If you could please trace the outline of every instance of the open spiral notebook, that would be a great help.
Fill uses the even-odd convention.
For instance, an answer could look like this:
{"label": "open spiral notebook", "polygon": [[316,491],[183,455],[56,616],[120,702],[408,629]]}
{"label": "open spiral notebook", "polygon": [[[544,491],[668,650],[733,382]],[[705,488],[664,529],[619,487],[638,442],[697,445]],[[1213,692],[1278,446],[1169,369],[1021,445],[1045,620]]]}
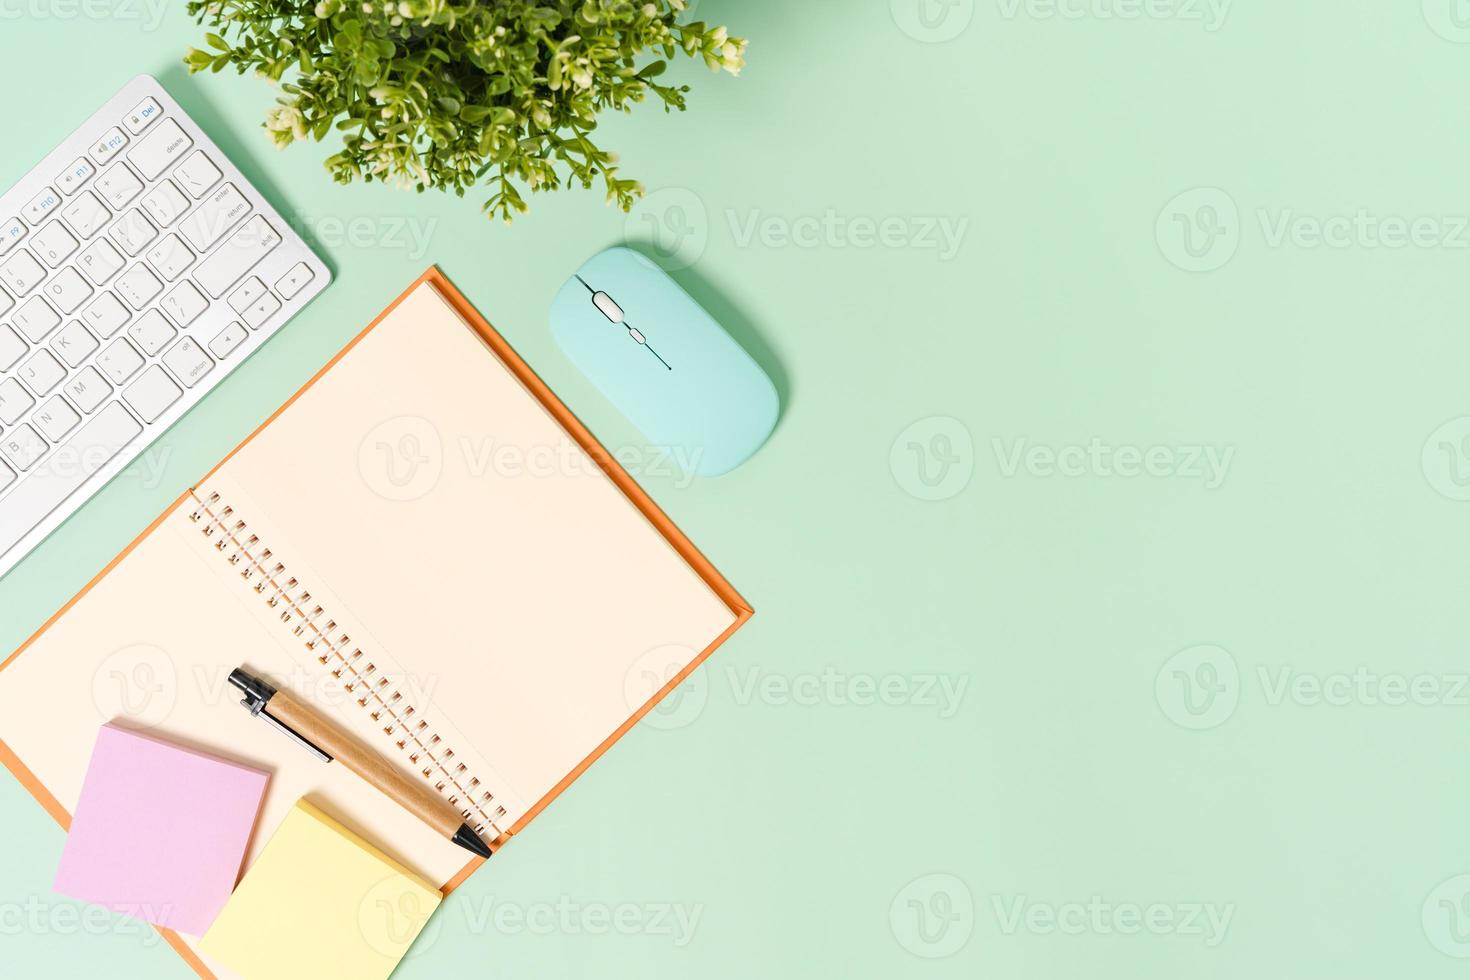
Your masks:
{"label": "open spiral notebook", "polygon": [[[425,878],[454,888],[478,863],[340,766],[321,764],[239,708],[227,674],[242,664],[275,678],[434,788],[499,847],[752,615],[747,604],[441,274],[431,269],[250,438],[177,502],[0,668],[0,758],[65,827],[76,802],[98,725],[116,720],[273,772],[246,866],[301,796],[319,801],[368,840]],[[194,937],[165,933],[202,976],[231,976],[196,953]]]}

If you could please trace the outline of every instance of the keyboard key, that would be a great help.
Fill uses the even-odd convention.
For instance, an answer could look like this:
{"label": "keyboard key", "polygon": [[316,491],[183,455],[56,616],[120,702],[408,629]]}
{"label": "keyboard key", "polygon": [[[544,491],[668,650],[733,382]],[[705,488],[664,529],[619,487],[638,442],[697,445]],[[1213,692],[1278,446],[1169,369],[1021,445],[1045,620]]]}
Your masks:
{"label": "keyboard key", "polygon": [[57,386],[66,376],[65,370],[49,350],[42,349],[38,351],[17,370],[16,376],[38,395],[44,396]]}
{"label": "keyboard key", "polygon": [[220,171],[202,150],[195,152],[176,169],[172,176],[193,198],[199,199],[220,180],[222,175]]}
{"label": "keyboard key", "polygon": [[253,329],[257,329],[261,326],[275,313],[281,309],[282,304],[272,293],[266,293],[242,313],[243,320]]}
{"label": "keyboard key", "polygon": [[51,443],[60,442],[63,437],[80,423],[82,417],[59,395],[48,400],[37,413],[32,416],[31,421]]}
{"label": "keyboard key", "polygon": [[93,289],[75,268],[67,267],[56,274],[46,285],[43,291],[48,298],[63,314],[70,315],[88,299],[93,295]]}
{"label": "keyboard key", "polygon": [[209,343],[209,350],[216,358],[223,359],[235,350],[248,336],[248,331],[237,322],[232,322],[213,339]]}
{"label": "keyboard key", "polygon": [[142,139],[128,155],[128,159],[147,180],[154,180],[183,155],[185,151],[193,145],[193,141],[173,119],[165,119],[158,127]]}
{"label": "keyboard key", "polygon": [[162,307],[180,327],[187,327],[209,307],[209,301],[203,297],[192,283],[186,280],[164,297]]}
{"label": "keyboard key", "polygon": [[13,299],[2,289],[0,289],[0,315],[4,315],[7,311],[15,305]]}
{"label": "keyboard key", "polygon": [[115,213],[120,211],[143,190],[144,185],[133,173],[125,163],[118,163],[103,173],[94,188]]}
{"label": "keyboard key", "polygon": [[238,313],[242,313],[266,293],[266,287],[257,277],[251,277],[232,293],[228,301],[231,307]]}
{"label": "keyboard key", "polygon": [[23,215],[31,226],[35,227],[53,210],[61,204],[62,198],[52,189],[47,187],[27,204],[23,210]]}
{"label": "keyboard key", "polygon": [[9,468],[6,464],[0,461],[0,491],[6,489],[16,478],[14,471]]}
{"label": "keyboard key", "polygon": [[123,391],[123,397],[145,423],[153,423],[182,395],[182,390],[159,365],[152,365],[135,382]]}
{"label": "keyboard key", "polygon": [[127,143],[127,138],[120,129],[113,127],[102,135],[89,151],[90,156],[99,166],[108,163]]}
{"label": "keyboard key", "polygon": [[133,135],[138,135],[152,122],[161,115],[162,111],[157,102],[151,98],[147,98],[132,110],[124,120],[124,124]]}
{"label": "keyboard key", "polygon": [[65,196],[70,196],[80,189],[83,184],[95,174],[95,169],[91,163],[84,158],[78,158],[61,174],[56,179],[56,185]]}
{"label": "keyboard key", "polygon": [[48,443],[38,435],[29,424],[22,424],[0,440],[0,451],[16,469],[24,472],[36,463],[49,449]]}
{"label": "keyboard key", "polygon": [[231,286],[252,269],[282,242],[281,236],[273,230],[263,216],[257,215],[249,220],[196,268],[195,279],[212,298],[219,298]]}
{"label": "keyboard key", "polygon": [[4,500],[4,506],[0,508],[0,554],[9,549],[36,526],[144,430],[119,402],[113,402],[56,449],[53,457],[59,465],[42,467],[23,481]]}
{"label": "keyboard key", "polygon": [[53,221],[36,233],[32,240],[32,247],[47,265],[55,269],[78,248],[78,242],[59,221]]}
{"label": "keyboard key", "polygon": [[28,250],[23,249],[0,266],[0,279],[16,297],[23,297],[41,283],[45,276],[45,271]]}
{"label": "keyboard key", "polygon": [[0,382],[0,421],[8,425],[14,423],[26,413],[35,403],[34,399],[15,378],[7,378]]}
{"label": "keyboard key", "polygon": [[156,356],[178,333],[160,311],[150,309],[139,318],[128,330],[128,335],[137,347],[150,357]]}
{"label": "keyboard key", "polygon": [[142,311],[162,289],[162,284],[144,264],[136,264],[125,273],[115,282],[115,288],[134,310]]}
{"label": "keyboard key", "polygon": [[70,367],[76,368],[101,346],[96,339],[80,322],[72,320],[51,340],[51,347]]}
{"label": "keyboard key", "polygon": [[15,332],[10,326],[0,324],[0,371],[4,371],[13,366],[28,349],[28,345]]}
{"label": "keyboard key", "polygon": [[101,352],[98,356],[96,364],[102,372],[114,384],[121,384],[139,370],[145,363],[143,359],[126,339],[119,338]]}
{"label": "keyboard key", "polygon": [[157,231],[145,216],[137,208],[128,211],[109,231],[109,236],[130,256],[136,257],[145,247],[157,237]]}
{"label": "keyboard key", "polygon": [[104,401],[112,389],[95,367],[88,366],[66,381],[62,390],[84,414],[89,414]]}
{"label": "keyboard key", "polygon": [[130,320],[131,314],[112,293],[104,293],[84,311],[83,318],[93,331],[102,337],[109,337]]}
{"label": "keyboard key", "polygon": [[91,190],[84,192],[71,204],[63,210],[62,217],[77,235],[84,240],[90,238],[110,220],[110,213]]}
{"label": "keyboard key", "polygon": [[61,318],[39,295],[21,305],[11,316],[11,322],[17,328],[33,343],[38,343],[61,323]]}
{"label": "keyboard key", "polygon": [[171,282],[177,279],[194,262],[194,255],[179,239],[176,235],[171,234],[148,250],[145,257],[153,268],[167,281]]}
{"label": "keyboard key", "polygon": [[252,209],[250,204],[232,184],[226,184],[213,193],[194,211],[181,222],[180,230],[197,252],[204,252],[220,240],[242,220]]}
{"label": "keyboard key", "polygon": [[158,227],[163,228],[169,226],[189,208],[190,202],[172,181],[165,179],[146,194],[140,203]]}
{"label": "keyboard key", "polygon": [[298,263],[281,278],[275,285],[275,290],[286,300],[290,300],[314,278],[314,274],[305,263]]}
{"label": "keyboard key", "polygon": [[188,388],[194,387],[213,367],[213,361],[198,345],[192,338],[185,337],[165,354],[162,359],[164,365]]}
{"label": "keyboard key", "polygon": [[17,218],[12,217],[0,223],[0,257],[8,252],[25,237],[27,229],[23,223]]}
{"label": "keyboard key", "polygon": [[77,264],[95,285],[103,286],[124,267],[125,260],[107,239],[100,239],[78,256]]}

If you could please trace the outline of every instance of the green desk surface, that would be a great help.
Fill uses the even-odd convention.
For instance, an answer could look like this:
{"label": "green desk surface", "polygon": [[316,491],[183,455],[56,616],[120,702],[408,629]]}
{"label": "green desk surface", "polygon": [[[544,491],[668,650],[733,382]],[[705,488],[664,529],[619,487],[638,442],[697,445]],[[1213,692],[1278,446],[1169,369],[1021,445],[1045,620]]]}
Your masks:
{"label": "green desk surface", "polygon": [[[399,976],[1028,978],[1461,977],[1470,951],[1470,701],[1464,623],[1470,556],[1453,534],[1470,520],[1469,133],[1470,25],[1449,0],[1370,4],[1141,0],[868,0],[821,4],[705,0],[700,13],[752,38],[749,69],[738,81],[690,67],[692,110],[675,116],[647,107],[602,129],[651,194],[631,217],[605,208],[597,192],[541,197],[512,229],[483,220],[473,200],[329,183],[314,146],[275,152],[257,126],[273,94],[254,77],[185,76],[178,59],[200,33],[177,0],[0,0],[5,186],[136,72],[154,72],[337,269],[334,286],[163,439],[152,463],[121,475],[0,584],[0,650],[12,650],[175,496],[290,393],[426,266],[436,261],[606,443],[639,446],[639,437],[562,358],[546,328],[552,292],[587,255],[624,239],[662,245],[687,285],[778,378],[785,414],[769,446],[728,478],[689,483],[650,463],[643,483],[758,610],[675,704],[638,728],[447,904]],[[62,833],[19,786],[0,780],[0,956],[10,977],[186,978],[186,968],[137,925],[82,910],[49,891]]]}

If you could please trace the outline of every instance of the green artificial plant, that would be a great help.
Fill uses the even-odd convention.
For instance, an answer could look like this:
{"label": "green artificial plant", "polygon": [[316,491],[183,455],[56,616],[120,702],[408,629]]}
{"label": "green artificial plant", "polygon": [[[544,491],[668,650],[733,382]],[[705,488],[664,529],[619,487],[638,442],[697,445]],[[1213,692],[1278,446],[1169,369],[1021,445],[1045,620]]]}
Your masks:
{"label": "green artificial plant", "polygon": [[601,180],[609,200],[627,211],[644,190],[637,181],[618,176],[617,156],[592,141],[600,112],[610,109],[626,111],[652,94],[668,109],[684,110],[688,86],[659,83],[670,59],[679,54],[701,59],[713,70],[739,74],[747,42],[698,21],[681,22],[687,0],[581,0],[319,0],[190,0],[188,11],[209,27],[205,49],[190,49],[185,60],[191,71],[251,70],[280,84],[281,94],[264,125],[278,147],[308,138],[323,141],[334,127],[342,132],[343,147],[325,162],[337,182],[383,180],[421,191],[433,187],[461,194],[485,178],[491,192],[482,209],[507,221],[527,208],[520,187],[546,192],[573,180],[586,188]]}

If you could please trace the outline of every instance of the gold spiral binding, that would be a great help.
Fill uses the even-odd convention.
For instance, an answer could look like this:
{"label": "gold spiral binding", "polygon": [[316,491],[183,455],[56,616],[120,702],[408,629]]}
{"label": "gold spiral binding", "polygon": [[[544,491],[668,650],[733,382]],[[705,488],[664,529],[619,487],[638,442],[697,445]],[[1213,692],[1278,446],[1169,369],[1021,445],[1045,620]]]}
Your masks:
{"label": "gold spiral binding", "polygon": [[263,598],[266,606],[279,612],[279,619],[343,688],[407,757],[417,773],[437,790],[482,837],[492,828],[499,838],[507,811],[477,777],[469,773],[466,763],[455,761],[455,753],[421,718],[399,689],[351,639],[325,609],[249,527],[216,491],[201,498],[198,490],[190,490],[197,506],[187,515],[231,566],[238,568],[241,579]]}

